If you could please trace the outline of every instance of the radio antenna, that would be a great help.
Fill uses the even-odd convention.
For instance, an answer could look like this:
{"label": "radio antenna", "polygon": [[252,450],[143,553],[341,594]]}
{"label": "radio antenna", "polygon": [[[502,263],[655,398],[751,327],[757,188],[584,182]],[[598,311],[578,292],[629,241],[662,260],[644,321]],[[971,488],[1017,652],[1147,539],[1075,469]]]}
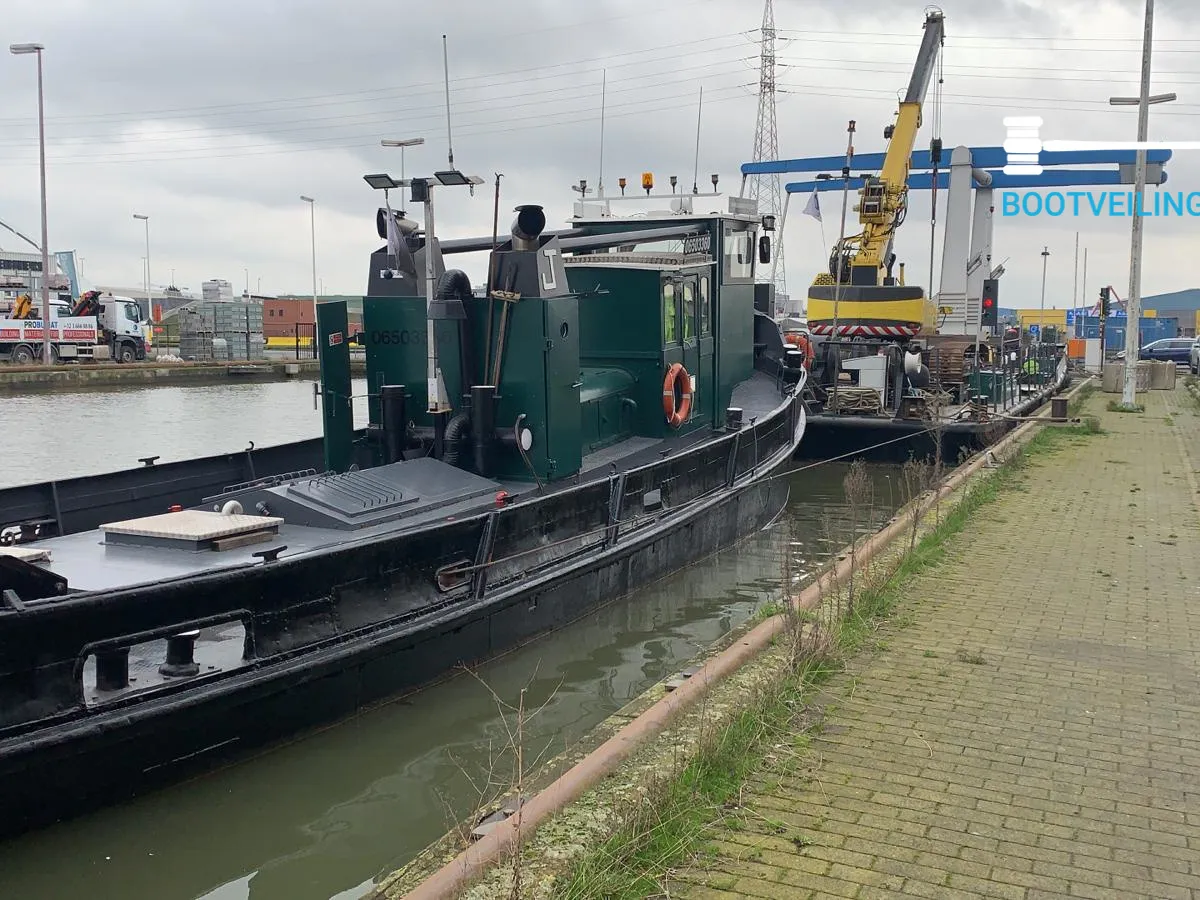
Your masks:
{"label": "radio antenna", "polygon": [[447,36],[443,33],[443,54],[446,108],[448,147],[448,156],[449,166],[452,170],[454,166],[451,129],[450,104],[450,98],[448,68]]}
{"label": "radio antenna", "polygon": [[601,200],[604,196],[603,174],[604,170],[604,135],[606,104],[606,69],[604,69],[602,75],[602,102],[600,124],[599,161],[599,177],[597,193],[597,198]]}
{"label": "radio antenna", "polygon": [[694,173],[693,194],[698,196],[698,178],[700,143],[701,120],[703,101],[703,87],[702,84],[700,88],[697,118],[697,125],[695,155],[695,166]]}

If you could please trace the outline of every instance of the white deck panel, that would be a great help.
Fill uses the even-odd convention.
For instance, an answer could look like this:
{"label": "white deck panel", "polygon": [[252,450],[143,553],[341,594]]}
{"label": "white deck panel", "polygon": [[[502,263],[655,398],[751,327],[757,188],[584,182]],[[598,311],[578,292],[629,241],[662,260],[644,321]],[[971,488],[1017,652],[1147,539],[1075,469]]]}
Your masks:
{"label": "white deck panel", "polygon": [[31,562],[45,561],[50,559],[50,550],[43,548],[26,547],[16,546],[0,546],[0,555],[4,555],[16,558],[25,562]]}
{"label": "white deck panel", "polygon": [[284,520],[279,517],[240,514],[230,515],[210,511],[189,509],[101,525],[100,531],[108,533],[170,539],[201,541],[260,531],[281,525]]}

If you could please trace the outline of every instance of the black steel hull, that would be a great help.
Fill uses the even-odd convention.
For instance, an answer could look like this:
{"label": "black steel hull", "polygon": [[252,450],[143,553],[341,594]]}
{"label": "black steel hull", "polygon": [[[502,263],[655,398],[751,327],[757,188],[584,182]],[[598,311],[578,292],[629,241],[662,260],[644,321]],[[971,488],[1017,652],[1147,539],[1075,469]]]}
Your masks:
{"label": "black steel hull", "polygon": [[955,465],[963,455],[969,455],[993,443],[1009,430],[1011,425],[1002,421],[987,423],[965,423],[943,428],[940,435],[922,421],[861,416],[836,416],[820,414],[810,419],[811,445],[807,443],[798,451],[798,459],[832,459],[842,457],[860,457],[873,462],[902,463],[910,459],[931,459],[936,456],[939,437],[941,444],[941,459],[948,465]]}
{"label": "black steel hull", "polygon": [[[724,438],[732,484],[717,492],[701,492],[651,523],[540,567],[534,573],[407,621],[381,622],[366,628],[324,627],[314,607],[351,597],[346,585],[367,570],[382,570],[385,549],[376,543],[336,550],[324,572],[337,567],[345,581],[340,589],[319,583],[313,565],[263,565],[224,584],[226,606],[249,608],[248,619],[270,623],[258,631],[259,654],[235,673],[168,693],[137,697],[80,715],[58,716],[18,734],[11,728],[0,731],[0,835],[10,835],[95,808],[202,771],[317,726],[331,723],[436,679],[458,665],[482,661],[557,628],[764,527],[782,512],[787,500],[786,469],[806,426],[802,403],[796,398],[759,427],[754,444]],[[109,616],[125,606],[129,622],[151,629],[153,616],[179,619],[187,599],[212,597],[182,586],[111,598]],[[648,491],[670,474],[664,467],[656,479],[648,473],[632,488],[614,477],[616,491]],[[369,617],[385,600],[359,600],[358,615]],[[104,621],[104,610],[90,610],[91,626]],[[467,522],[457,527],[465,537],[475,535]],[[88,624],[64,617],[83,634]],[[688,463],[682,457],[671,471],[684,471]]]}

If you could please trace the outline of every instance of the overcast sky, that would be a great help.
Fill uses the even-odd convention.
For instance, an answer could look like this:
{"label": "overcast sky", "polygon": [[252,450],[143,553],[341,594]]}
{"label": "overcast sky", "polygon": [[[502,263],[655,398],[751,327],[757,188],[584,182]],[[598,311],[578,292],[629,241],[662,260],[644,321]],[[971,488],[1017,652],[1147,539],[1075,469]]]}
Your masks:
{"label": "overcast sky", "polygon": [[[692,184],[698,91],[705,88],[699,164],[702,186],[713,171],[734,191],[753,149],[761,3],[748,0],[537,0],[412,2],[283,0],[7,0],[4,41],[44,42],[50,249],[78,251],[87,282],[140,286],[145,233],[134,212],[150,216],[152,283],[197,289],[214,276],[269,293],[308,292],[311,282],[309,211],[299,194],[316,197],[317,272],[327,293],[362,293],[369,254],[378,245],[373,216],[378,197],[361,179],[366,172],[400,172],[399,150],[380,148],[379,138],[426,137],[426,145],[406,152],[408,175],[447,163],[440,36],[448,34],[455,164],[488,180],[477,192],[442,191],[437,224],[443,238],[491,232],[493,173],[501,172],[502,229],[516,203],[542,203],[552,224],[570,215],[573,183],[598,180],[601,80],[608,73],[604,176],[610,194],[622,175],[635,187],[643,170]],[[1137,110],[1110,109],[1107,96],[1136,93],[1142,16],[1141,0],[966,0],[947,3],[940,133],[946,146],[1002,144],[1004,115],[1036,112],[1046,119],[1042,137],[1132,140]],[[857,152],[879,151],[922,35],[924,2],[877,0],[855,3],[776,0],[779,70],[779,142],[781,157],[842,153],[848,118],[858,122]],[[1008,258],[1002,304],[1038,305],[1043,245],[1050,248],[1047,306],[1071,304],[1075,232],[1089,252],[1088,300],[1102,283],[1126,294],[1130,219],[996,219],[995,263]],[[35,83],[33,56],[0,58],[0,219],[36,239],[39,224]],[[1200,139],[1200,5],[1193,0],[1158,0],[1153,88],[1181,98],[1152,112],[1152,139]],[[1200,284],[1193,265],[1199,219],[1148,220],[1143,294],[1178,290]],[[820,227],[793,204],[785,243],[789,290],[802,293],[827,258]],[[929,285],[929,196],[917,194],[896,246],[911,281]],[[1170,189],[1200,189],[1200,152],[1180,151],[1168,165]],[[835,238],[839,198],[825,194],[825,239]],[[917,147],[927,147],[938,117],[931,98]],[[0,248],[28,249],[1,229]],[[465,266],[478,279],[483,261]]]}

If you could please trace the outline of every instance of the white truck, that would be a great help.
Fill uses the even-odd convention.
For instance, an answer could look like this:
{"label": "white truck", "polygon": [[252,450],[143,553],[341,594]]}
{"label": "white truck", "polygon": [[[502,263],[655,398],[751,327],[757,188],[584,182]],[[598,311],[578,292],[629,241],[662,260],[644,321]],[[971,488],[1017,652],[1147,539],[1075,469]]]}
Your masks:
{"label": "white truck", "polygon": [[[50,329],[51,351],[55,360],[99,361],[113,358],[123,364],[147,358],[148,331],[137,302],[130,298],[88,291],[74,307],[57,299],[52,299]],[[41,359],[44,333],[39,302],[35,301],[33,311],[36,318],[0,318],[0,361],[8,361],[14,364],[28,364]]]}

